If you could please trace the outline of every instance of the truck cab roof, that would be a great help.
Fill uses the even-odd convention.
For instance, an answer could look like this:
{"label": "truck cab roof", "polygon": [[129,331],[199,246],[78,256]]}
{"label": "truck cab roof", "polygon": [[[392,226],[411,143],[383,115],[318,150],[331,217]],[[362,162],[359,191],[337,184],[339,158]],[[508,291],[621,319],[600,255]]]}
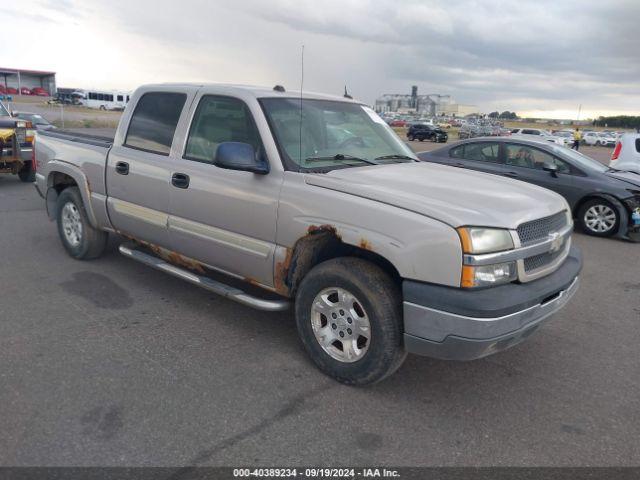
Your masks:
{"label": "truck cab roof", "polygon": [[352,103],[362,103],[360,102],[343,96],[304,91],[302,93],[298,90],[276,90],[275,87],[244,85],[237,84],[211,83],[163,83],[159,84],[151,84],[143,85],[136,90],[144,92],[160,89],[178,89],[196,92],[202,89],[213,93],[234,95],[243,97],[250,96],[257,98],[295,98],[336,101]]}

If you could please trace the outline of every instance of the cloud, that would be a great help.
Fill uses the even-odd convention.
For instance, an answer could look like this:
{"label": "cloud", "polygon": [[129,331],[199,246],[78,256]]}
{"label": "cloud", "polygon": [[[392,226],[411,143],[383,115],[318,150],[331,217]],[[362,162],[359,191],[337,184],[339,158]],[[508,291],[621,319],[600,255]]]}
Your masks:
{"label": "cloud", "polygon": [[[638,58],[640,3],[634,0],[583,0],[520,2],[493,0],[456,0],[445,2],[409,0],[242,0],[228,1],[184,0],[178,2],[143,0],[95,0],[27,1],[31,18],[9,11],[8,28],[0,33],[0,46],[10,44],[3,36],[13,28],[22,31],[37,30],[47,32],[47,47],[33,45],[29,49],[32,69],[55,64],[61,80],[83,85],[125,88],[148,81],[217,81],[297,87],[300,80],[300,46],[305,45],[305,89],[340,94],[346,83],[351,93],[370,104],[381,92],[408,92],[414,83],[422,92],[452,94],[459,102],[477,104],[483,109],[548,110],[575,110],[580,103],[587,111],[640,111],[640,62]],[[74,61],[64,57],[71,50],[79,54]],[[15,55],[16,66],[26,67]]]}

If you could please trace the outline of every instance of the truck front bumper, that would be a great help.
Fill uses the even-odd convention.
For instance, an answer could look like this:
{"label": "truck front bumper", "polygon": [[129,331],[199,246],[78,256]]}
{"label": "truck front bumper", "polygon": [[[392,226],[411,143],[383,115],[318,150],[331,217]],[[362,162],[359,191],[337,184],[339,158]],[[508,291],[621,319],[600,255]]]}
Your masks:
{"label": "truck front bumper", "polygon": [[446,287],[406,280],[403,284],[404,306],[405,347],[409,352],[445,360],[474,360],[504,350],[521,342],[535,331],[546,320],[565,305],[578,289],[580,272],[582,265],[582,255],[576,247],[572,247],[566,260],[554,273],[531,282],[519,284],[514,283],[486,289],[470,290]]}

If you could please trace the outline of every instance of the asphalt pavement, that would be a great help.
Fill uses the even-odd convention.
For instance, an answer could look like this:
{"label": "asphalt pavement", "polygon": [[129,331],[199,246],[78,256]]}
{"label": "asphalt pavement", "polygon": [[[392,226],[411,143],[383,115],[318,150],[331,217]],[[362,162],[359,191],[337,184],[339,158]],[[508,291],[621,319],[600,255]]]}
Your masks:
{"label": "asphalt pavement", "polygon": [[328,465],[335,466],[400,465],[619,466],[640,464],[640,383],[640,267],[640,245],[576,234],[573,242],[583,249],[585,262],[581,288],[569,305],[523,344],[494,356],[466,364],[410,356],[395,376],[368,388],[345,387],[322,375],[307,358],[297,338],[292,313],[268,313],[252,310],[120,256],[117,251],[118,239],[113,237],[105,257],[84,263],[66,255],[32,185],[20,183],[15,176],[0,176],[0,433],[0,465],[167,466],[198,465]]}

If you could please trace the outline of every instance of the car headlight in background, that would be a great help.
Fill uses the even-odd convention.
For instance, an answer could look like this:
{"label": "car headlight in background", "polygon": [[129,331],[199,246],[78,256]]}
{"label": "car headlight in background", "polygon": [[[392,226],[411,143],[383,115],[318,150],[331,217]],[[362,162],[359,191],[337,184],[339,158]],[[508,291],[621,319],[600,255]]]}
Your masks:
{"label": "car headlight in background", "polygon": [[[462,227],[457,229],[461,241],[463,253],[469,255],[485,254],[509,250],[515,248],[510,231],[503,229],[476,227]],[[511,282],[517,279],[517,267],[516,262],[506,262],[487,265],[462,265],[461,287],[469,288],[493,286]]]}
{"label": "car headlight in background", "polygon": [[462,245],[462,249],[465,254],[478,254],[489,253],[513,249],[514,245],[510,232],[508,230],[500,229],[477,227],[462,227],[457,229]]}

